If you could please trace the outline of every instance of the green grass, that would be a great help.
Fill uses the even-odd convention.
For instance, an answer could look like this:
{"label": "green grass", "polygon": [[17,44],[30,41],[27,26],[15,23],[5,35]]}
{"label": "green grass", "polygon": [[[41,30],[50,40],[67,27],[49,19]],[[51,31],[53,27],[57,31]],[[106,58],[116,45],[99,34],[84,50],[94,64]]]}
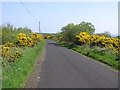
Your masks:
{"label": "green grass", "polygon": [[120,60],[119,58],[117,61],[118,56],[115,54],[108,52],[104,50],[102,50],[98,47],[91,48],[88,46],[78,46],[80,45],[73,47],[75,48],[69,48],[69,44],[67,47],[67,44],[62,42],[58,43],[62,46],[66,47],[73,50],[78,52],[93,59],[99,61],[108,65],[117,70],[120,70],[120,68],[118,64],[118,63]]}
{"label": "green grass", "polygon": [[95,49],[93,47],[93,49],[82,47],[78,46],[80,47],[77,47],[72,49],[80,53],[93,59],[104,63],[112,67],[117,70],[119,69],[118,60],[115,59],[117,59],[117,55],[104,51]]}
{"label": "green grass", "polygon": [[116,61],[116,56],[108,53],[103,54],[105,55],[98,54],[100,53],[95,53],[91,52],[89,55],[89,57],[93,58],[94,59],[104,63],[116,69],[118,69],[118,61]]}
{"label": "green grass", "polygon": [[43,53],[42,52],[42,51],[45,45],[45,41],[42,42],[36,45],[32,48],[27,48],[27,49],[22,56],[23,57],[21,57],[15,62],[11,63],[7,66],[2,68],[2,77],[3,81],[2,84],[2,88],[17,88],[24,87],[26,81],[29,75],[32,73],[34,65],[36,61],[38,56]]}

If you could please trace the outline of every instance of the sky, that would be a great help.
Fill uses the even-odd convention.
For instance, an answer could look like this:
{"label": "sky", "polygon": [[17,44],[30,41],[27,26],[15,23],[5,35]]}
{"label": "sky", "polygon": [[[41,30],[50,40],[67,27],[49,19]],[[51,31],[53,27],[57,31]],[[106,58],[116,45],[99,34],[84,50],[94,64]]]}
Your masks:
{"label": "sky", "polygon": [[[70,23],[78,24],[82,22],[83,21],[87,22],[91,22],[95,27],[95,33],[103,33],[104,31],[108,31],[113,35],[118,35],[118,3],[116,2],[23,2],[24,6],[30,11],[30,13],[27,12],[27,11],[20,2],[3,2],[2,5],[2,24],[6,24],[9,23],[15,27],[23,27],[27,26],[27,27],[32,29],[33,32],[38,32],[39,30],[39,23],[38,23],[40,20],[40,24],[41,32],[44,33],[56,33],[61,31],[60,29],[64,26]],[[33,16],[31,16],[31,14],[29,14],[32,13]]]}

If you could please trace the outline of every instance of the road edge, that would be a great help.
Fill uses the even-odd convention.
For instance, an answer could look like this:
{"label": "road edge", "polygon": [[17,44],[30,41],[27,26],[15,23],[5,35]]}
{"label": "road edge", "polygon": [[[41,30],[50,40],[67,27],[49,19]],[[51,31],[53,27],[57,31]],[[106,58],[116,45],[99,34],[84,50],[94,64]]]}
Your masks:
{"label": "road edge", "polygon": [[42,50],[41,55],[38,56],[36,62],[34,66],[33,71],[26,81],[25,86],[24,84],[24,88],[37,88],[37,84],[40,79],[40,74],[43,61],[44,63],[46,52],[46,44],[45,46]]}
{"label": "road edge", "polygon": [[119,71],[115,69],[108,65],[106,65],[106,64],[96,60],[86,56],[78,52],[71,49],[66,48],[69,50],[82,56],[88,59],[101,65],[108,68],[109,69],[118,73]]}

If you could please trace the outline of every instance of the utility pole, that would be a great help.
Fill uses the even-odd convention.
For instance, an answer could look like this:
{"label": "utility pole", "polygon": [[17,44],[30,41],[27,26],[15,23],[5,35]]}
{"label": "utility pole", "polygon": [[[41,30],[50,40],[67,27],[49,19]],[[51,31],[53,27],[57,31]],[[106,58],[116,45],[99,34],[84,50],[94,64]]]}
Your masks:
{"label": "utility pole", "polygon": [[39,35],[40,33],[40,20],[39,22]]}

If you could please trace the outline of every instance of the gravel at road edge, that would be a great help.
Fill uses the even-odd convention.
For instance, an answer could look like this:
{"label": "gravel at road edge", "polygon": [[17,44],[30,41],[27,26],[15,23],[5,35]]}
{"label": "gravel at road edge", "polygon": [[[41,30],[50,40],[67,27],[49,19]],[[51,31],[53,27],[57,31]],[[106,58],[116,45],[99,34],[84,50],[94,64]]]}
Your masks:
{"label": "gravel at road edge", "polygon": [[42,64],[45,59],[46,50],[46,46],[42,51],[42,55],[38,56],[37,60],[34,66],[34,70],[33,68],[34,71],[33,72],[28,78],[25,84],[24,88],[37,88],[37,84],[40,79],[40,73]]}

